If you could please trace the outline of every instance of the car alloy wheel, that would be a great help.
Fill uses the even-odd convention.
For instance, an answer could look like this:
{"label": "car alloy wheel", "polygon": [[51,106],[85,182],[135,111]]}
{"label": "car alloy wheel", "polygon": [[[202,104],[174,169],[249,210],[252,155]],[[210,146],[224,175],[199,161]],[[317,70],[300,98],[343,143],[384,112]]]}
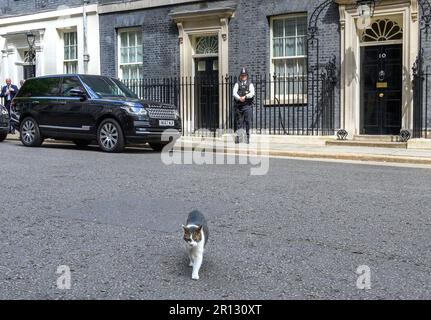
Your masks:
{"label": "car alloy wheel", "polygon": [[108,122],[102,126],[100,133],[100,141],[104,148],[108,150],[113,150],[117,144],[118,142],[119,134],[117,129],[112,123]]}
{"label": "car alloy wheel", "polygon": [[29,118],[25,118],[21,124],[20,129],[20,135],[21,141],[25,146],[32,147],[40,147],[43,142],[43,137],[41,136],[37,122],[32,118],[28,117]]}
{"label": "car alloy wheel", "polygon": [[32,145],[35,139],[36,131],[35,124],[33,120],[29,119],[23,123],[21,133],[23,141],[28,145]]}
{"label": "car alloy wheel", "polygon": [[114,119],[106,119],[99,125],[98,132],[98,137],[97,137],[99,145],[103,151],[108,152],[120,152],[124,149],[125,143],[123,133],[120,124]]}

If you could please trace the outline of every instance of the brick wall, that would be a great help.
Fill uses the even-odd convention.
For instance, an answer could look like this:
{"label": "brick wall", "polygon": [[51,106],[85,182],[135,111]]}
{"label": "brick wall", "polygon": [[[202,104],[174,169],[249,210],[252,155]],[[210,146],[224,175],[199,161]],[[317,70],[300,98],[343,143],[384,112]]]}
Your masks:
{"label": "brick wall", "polygon": [[170,7],[163,7],[149,10],[143,10],[131,12],[107,14],[100,16],[101,73],[104,75],[117,76],[117,58],[118,40],[117,33],[118,29],[130,27],[138,27],[143,29],[144,60],[143,67],[145,77],[162,77],[179,76],[179,60],[178,31],[176,25],[168,15]]}
{"label": "brick wall", "polygon": [[[1,17],[22,15],[55,10],[60,7],[64,8],[65,6],[72,7],[81,6],[84,0],[0,0],[0,15]],[[90,4],[93,3],[97,3],[97,0],[90,0]]]}
{"label": "brick wall", "polygon": [[[149,77],[157,77],[179,73],[179,58],[178,31],[175,24],[168,15],[172,9],[195,9],[201,4],[197,3],[190,5],[170,6],[145,10],[100,15],[101,50],[102,58],[102,74],[116,75],[116,66],[117,56],[116,52],[117,42],[116,29],[121,28],[138,26],[143,28],[144,40],[144,69]],[[312,0],[308,1],[298,0],[237,0],[237,9],[234,17],[229,24],[229,65],[230,73],[236,74],[242,65],[247,65],[251,73],[269,73],[270,67],[270,32],[269,17],[279,15],[293,13],[308,13],[308,17],[321,0]],[[339,19],[337,5],[332,5],[328,10],[322,13],[319,25],[319,33],[321,62],[326,62],[334,54],[339,62],[340,40],[338,26]],[[213,3],[220,4],[226,1],[214,1]]]}
{"label": "brick wall", "polygon": [[[152,8],[144,10],[106,14],[100,15],[101,63],[101,71],[103,75],[117,76],[117,30],[121,28],[138,26],[143,28],[144,58],[144,77],[160,77],[179,76],[180,70],[179,57],[178,31],[175,24],[168,15],[171,10],[190,10],[197,9],[205,3],[201,1],[192,4]],[[311,0],[307,1],[299,0],[241,0],[229,1],[211,1],[208,6],[219,6],[225,4],[235,4],[237,8],[234,16],[229,23],[229,70],[232,75],[237,75],[242,65],[247,66],[251,74],[268,74],[270,70],[270,27],[269,18],[273,16],[300,13],[307,13],[308,17],[323,0]],[[320,42],[320,64],[327,63],[331,57],[335,55],[339,66],[340,45],[338,5],[333,4],[327,9],[323,11],[319,19],[319,31],[317,36]],[[312,64],[316,63],[316,51],[313,47],[310,51],[310,60]],[[336,119],[338,119],[339,99],[338,87],[336,93]]]}

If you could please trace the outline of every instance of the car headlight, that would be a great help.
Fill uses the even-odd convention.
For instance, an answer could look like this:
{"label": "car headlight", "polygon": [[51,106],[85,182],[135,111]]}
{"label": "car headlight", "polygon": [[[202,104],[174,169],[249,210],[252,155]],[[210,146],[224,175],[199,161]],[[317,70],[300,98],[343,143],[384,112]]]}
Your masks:
{"label": "car headlight", "polygon": [[122,106],[121,108],[130,114],[135,115],[141,116],[145,116],[148,115],[148,111],[143,107],[129,106]]}
{"label": "car headlight", "polygon": [[176,110],[175,113],[175,118],[178,119],[180,118],[180,114],[178,110]]}
{"label": "car headlight", "polygon": [[1,110],[1,114],[3,115],[7,115],[8,113],[7,109],[2,107]]}

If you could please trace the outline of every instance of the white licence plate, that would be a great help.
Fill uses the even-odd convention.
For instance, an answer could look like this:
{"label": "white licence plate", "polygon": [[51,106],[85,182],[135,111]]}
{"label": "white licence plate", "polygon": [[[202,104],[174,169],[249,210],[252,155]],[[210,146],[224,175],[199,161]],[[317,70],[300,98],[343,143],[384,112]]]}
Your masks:
{"label": "white licence plate", "polygon": [[172,120],[159,120],[159,126],[174,126],[174,121]]}

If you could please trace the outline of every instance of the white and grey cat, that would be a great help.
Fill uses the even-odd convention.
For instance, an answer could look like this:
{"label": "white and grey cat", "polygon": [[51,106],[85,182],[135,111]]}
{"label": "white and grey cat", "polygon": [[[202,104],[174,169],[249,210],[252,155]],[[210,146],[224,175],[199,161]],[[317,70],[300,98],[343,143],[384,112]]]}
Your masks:
{"label": "white and grey cat", "polygon": [[187,252],[189,256],[190,260],[189,266],[193,268],[192,279],[197,280],[199,279],[199,271],[202,264],[203,259],[204,249],[209,237],[209,232],[206,220],[203,214],[199,210],[195,210],[189,213],[186,225],[182,225],[184,233],[183,239],[185,240]]}

